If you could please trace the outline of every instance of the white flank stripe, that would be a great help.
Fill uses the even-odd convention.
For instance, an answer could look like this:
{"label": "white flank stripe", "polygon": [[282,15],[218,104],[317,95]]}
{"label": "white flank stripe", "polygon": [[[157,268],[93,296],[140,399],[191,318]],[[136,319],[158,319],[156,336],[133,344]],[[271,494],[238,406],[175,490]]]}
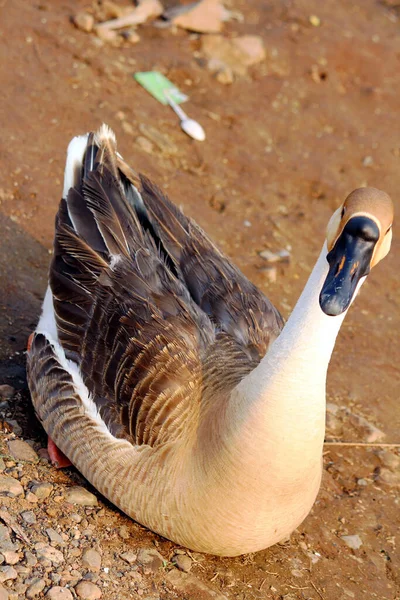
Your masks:
{"label": "white flank stripe", "polygon": [[64,350],[58,341],[58,337],[54,310],[52,292],[48,286],[43,304],[41,317],[35,332],[43,334],[53,347],[56,356],[62,368],[66,370],[71,376],[75,390],[81,401],[86,414],[97,426],[101,432],[105,434],[113,441],[118,440],[110,432],[102,419],[94,402],[84,382],[78,365],[73,361],[66,358]]}

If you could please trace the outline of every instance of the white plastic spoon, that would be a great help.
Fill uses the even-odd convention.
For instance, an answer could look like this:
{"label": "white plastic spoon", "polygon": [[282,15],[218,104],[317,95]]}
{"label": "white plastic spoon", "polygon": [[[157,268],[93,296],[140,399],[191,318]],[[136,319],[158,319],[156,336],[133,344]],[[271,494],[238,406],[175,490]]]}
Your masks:
{"label": "white plastic spoon", "polygon": [[178,116],[180,120],[180,125],[183,131],[188,135],[194,139],[198,141],[204,141],[206,136],[204,130],[200,124],[196,121],[188,117],[187,115],[177,103],[172,99],[167,90],[165,90],[164,94],[170,106]]}

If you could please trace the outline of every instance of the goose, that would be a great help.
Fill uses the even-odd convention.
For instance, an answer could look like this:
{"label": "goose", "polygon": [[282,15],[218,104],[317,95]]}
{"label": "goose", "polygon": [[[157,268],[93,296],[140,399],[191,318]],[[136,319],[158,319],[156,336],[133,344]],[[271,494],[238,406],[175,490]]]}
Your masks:
{"label": "goose", "polygon": [[286,323],[268,299],[221,253],[194,221],[186,217],[150,180],[132,170],[117,151],[115,134],[105,124],[96,132],[73,138],[68,148],[63,193],[56,218],[54,250],[49,273],[49,282],[37,328],[31,336],[27,356],[27,375],[34,408],[55,449],[59,449],[101,494],[138,523],[184,547],[215,555],[234,556],[264,549],[284,539],[302,522],[312,508],[320,486],[325,422],[325,389],[328,364],[343,319],[371,269],[390,251],[393,203],[387,194],[371,187],[354,190],[331,216],[320,255],[298,302]]}

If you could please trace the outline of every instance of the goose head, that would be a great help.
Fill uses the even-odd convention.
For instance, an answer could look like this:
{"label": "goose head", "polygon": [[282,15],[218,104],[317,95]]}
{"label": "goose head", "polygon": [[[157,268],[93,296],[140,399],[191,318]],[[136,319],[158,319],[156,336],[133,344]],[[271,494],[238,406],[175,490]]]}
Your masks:
{"label": "goose head", "polygon": [[392,236],[393,204],[391,199],[385,192],[369,187],[355,189],[346,199],[343,204],[332,216],[328,224],[326,237],[328,253],[327,258],[329,270],[320,294],[319,301],[322,311],[329,316],[338,316],[348,309],[361,284],[374,266],[387,255],[390,249]]}

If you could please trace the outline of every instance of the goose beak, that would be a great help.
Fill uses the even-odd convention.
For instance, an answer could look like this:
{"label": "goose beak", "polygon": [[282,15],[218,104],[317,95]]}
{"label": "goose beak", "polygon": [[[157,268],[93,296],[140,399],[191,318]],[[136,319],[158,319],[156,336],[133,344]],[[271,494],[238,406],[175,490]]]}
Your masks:
{"label": "goose beak", "polygon": [[326,255],[329,266],[329,271],[322,288],[319,299],[320,306],[323,312],[330,316],[337,316],[343,313],[349,306],[356,291],[359,281],[370,272],[371,261],[375,246],[380,236],[380,232],[378,226],[374,220],[366,216],[354,216],[348,220],[330,252]]}

